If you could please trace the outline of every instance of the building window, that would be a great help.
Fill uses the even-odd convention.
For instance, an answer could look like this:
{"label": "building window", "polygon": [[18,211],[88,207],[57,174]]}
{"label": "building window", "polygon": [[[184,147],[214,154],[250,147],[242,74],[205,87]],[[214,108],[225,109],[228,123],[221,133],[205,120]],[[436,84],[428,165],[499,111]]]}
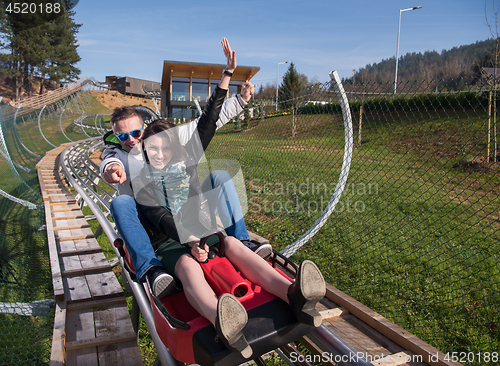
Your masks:
{"label": "building window", "polygon": [[185,122],[187,122],[194,119],[198,117],[198,112],[196,108],[187,108],[181,107],[183,108],[172,108],[172,116],[170,117],[177,119],[185,119]]}
{"label": "building window", "polygon": [[190,79],[188,78],[176,77],[172,77],[172,93],[171,100],[178,101],[189,101],[190,99],[189,86],[190,88]]}
{"label": "building window", "polygon": [[192,81],[192,97],[193,101],[196,100],[200,102],[206,102],[208,98],[208,79],[203,79],[193,78]]}
{"label": "building window", "polygon": [[220,81],[221,80],[216,80],[212,79],[211,82],[211,93],[213,93],[213,92],[216,88],[218,85]]}
{"label": "building window", "polygon": [[243,83],[244,82],[240,82],[236,81],[237,82],[230,82],[229,87],[229,94],[228,96],[229,98],[234,96],[238,94],[241,90],[241,86]]}

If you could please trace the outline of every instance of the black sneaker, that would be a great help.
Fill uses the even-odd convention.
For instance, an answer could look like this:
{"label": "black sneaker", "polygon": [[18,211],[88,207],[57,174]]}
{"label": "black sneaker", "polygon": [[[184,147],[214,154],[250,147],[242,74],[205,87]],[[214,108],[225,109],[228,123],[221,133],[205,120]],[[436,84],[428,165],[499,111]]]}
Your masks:
{"label": "black sneaker", "polygon": [[269,258],[272,254],[272,246],[268,243],[260,243],[254,240],[241,240],[242,243],[257,254],[264,259],[265,259]]}
{"label": "black sneaker", "polygon": [[147,272],[146,276],[151,290],[153,294],[159,299],[163,298],[172,294],[176,291],[176,283],[173,277],[167,273],[162,267],[153,267]]}

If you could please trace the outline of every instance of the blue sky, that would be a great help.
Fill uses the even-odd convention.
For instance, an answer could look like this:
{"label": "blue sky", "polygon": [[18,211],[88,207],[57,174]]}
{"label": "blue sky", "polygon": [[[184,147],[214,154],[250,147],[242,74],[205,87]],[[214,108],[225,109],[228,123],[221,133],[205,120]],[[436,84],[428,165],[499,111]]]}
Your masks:
{"label": "blue sky", "polygon": [[[329,80],[329,72],[336,69],[341,77],[349,77],[354,70],[396,55],[399,10],[421,5],[423,9],[402,12],[400,44],[400,56],[410,52],[440,51],[492,38],[485,17],[485,2],[481,0],[343,0],[277,0],[187,1],[143,0],[139,1],[121,0],[80,0],[74,9],[76,22],[82,24],[78,34],[81,76],[93,77],[102,82],[107,75],[127,76],[160,82],[164,60],[216,63],[225,63],[220,41],[222,37],[227,37],[236,53],[239,65],[256,66],[262,68],[252,80],[255,85],[276,84],[278,62],[293,61],[299,73],[322,82]],[[494,24],[493,0],[487,0],[487,11]],[[279,66],[280,83],[288,65],[283,64]]]}

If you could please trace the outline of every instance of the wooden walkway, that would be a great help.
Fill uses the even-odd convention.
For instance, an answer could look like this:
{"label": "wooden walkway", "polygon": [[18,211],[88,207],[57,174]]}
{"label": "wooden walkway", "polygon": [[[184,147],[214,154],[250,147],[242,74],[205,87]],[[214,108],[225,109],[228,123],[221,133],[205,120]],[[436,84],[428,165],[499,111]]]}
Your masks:
{"label": "wooden walkway", "polygon": [[50,258],[56,307],[50,366],[71,365],[143,365],[128,310],[123,290],[104,255],[71,191],[59,171],[59,155],[68,143],[49,152],[37,165],[38,176],[44,202]]}

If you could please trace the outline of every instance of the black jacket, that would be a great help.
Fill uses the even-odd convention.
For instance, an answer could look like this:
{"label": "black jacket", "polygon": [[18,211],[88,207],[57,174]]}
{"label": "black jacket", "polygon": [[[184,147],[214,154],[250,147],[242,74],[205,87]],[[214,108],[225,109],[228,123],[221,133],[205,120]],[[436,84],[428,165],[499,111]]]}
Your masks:
{"label": "black jacket", "polygon": [[[156,229],[169,238],[181,243],[186,242],[187,236],[192,235],[202,237],[216,231],[215,217],[208,206],[208,202],[202,192],[197,172],[198,163],[213,137],[216,130],[216,123],[219,117],[220,110],[224,101],[227,91],[218,87],[211,96],[199,120],[197,128],[198,134],[194,134],[185,146],[187,152],[186,171],[190,176],[188,201],[184,203],[179,213],[175,216],[158,202],[158,187],[148,180],[146,169],[136,178],[142,180],[138,185],[134,183],[134,191],[139,208]],[[142,186],[138,193],[135,187]]]}

